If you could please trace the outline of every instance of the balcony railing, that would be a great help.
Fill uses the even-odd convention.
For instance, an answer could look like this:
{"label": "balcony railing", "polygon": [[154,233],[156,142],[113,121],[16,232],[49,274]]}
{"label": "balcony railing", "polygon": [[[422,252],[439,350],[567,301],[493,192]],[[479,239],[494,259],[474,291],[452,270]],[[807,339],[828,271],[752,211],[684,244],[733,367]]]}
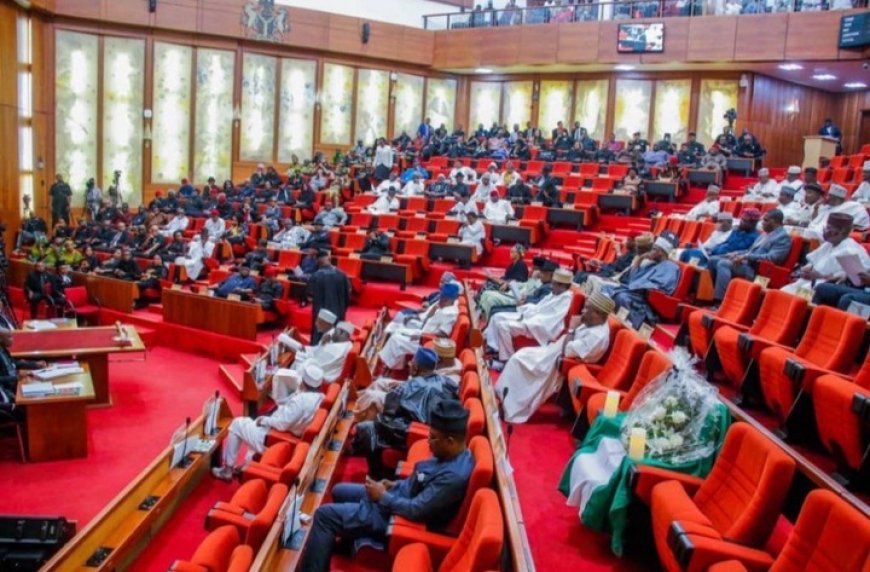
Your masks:
{"label": "balcony railing", "polygon": [[609,2],[584,2],[559,6],[521,8],[489,9],[428,15],[424,16],[424,28],[431,30],[500,27],[526,25],[647,18],[680,17],[703,15],[729,15],[771,13],[800,11],[809,12],[866,8],[869,0],[645,0],[618,0]]}

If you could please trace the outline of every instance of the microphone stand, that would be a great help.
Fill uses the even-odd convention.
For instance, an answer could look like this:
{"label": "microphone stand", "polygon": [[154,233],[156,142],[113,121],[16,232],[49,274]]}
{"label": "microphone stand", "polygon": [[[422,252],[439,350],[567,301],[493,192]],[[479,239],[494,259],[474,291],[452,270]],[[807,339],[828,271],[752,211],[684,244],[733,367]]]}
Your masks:
{"label": "microphone stand", "polygon": [[178,464],[178,468],[187,468],[192,464],[192,460],[188,456],[187,450],[189,430],[191,421],[191,417],[186,417],[186,425],[181,459]]}

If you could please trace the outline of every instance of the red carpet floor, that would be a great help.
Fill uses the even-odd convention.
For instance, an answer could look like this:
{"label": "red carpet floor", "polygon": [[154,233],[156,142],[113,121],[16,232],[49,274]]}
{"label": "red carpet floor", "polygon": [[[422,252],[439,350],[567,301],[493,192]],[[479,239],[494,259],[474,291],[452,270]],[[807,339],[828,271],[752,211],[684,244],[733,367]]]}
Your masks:
{"label": "red carpet floor", "polygon": [[91,519],[167,446],[172,433],[188,416],[195,417],[201,413],[202,403],[219,388],[235,413],[240,410],[238,394],[228,392],[218,373],[218,361],[161,347],[157,347],[148,352],[146,361],[123,361],[113,356],[110,364],[112,407],[88,409],[89,439],[89,456],[85,459],[45,463],[22,464],[17,457],[17,447],[14,438],[3,438],[0,442],[0,489],[8,492],[0,496],[0,513],[11,514],[60,515],[78,521],[80,528]]}

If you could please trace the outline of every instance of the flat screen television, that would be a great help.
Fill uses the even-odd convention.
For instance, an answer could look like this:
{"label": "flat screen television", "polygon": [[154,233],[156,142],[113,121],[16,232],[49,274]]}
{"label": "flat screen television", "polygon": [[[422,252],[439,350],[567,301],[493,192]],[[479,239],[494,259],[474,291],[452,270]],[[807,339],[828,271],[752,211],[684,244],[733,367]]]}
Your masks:
{"label": "flat screen television", "polygon": [[617,51],[620,53],[661,53],[664,49],[664,23],[633,23],[631,24],[619,24],[618,31],[618,40]]}

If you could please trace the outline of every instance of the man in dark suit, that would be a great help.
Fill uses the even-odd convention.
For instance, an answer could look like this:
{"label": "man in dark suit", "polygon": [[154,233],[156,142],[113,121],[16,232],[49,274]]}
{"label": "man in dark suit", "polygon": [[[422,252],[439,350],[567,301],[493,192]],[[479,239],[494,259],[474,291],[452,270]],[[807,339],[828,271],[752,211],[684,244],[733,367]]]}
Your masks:
{"label": "man in dark suit", "polygon": [[44,302],[48,305],[53,307],[53,301],[51,297],[51,293],[53,286],[53,280],[46,270],[46,266],[43,261],[39,261],[35,264],[35,268],[26,277],[24,286],[25,294],[30,306],[31,319],[36,319],[40,302]]}

